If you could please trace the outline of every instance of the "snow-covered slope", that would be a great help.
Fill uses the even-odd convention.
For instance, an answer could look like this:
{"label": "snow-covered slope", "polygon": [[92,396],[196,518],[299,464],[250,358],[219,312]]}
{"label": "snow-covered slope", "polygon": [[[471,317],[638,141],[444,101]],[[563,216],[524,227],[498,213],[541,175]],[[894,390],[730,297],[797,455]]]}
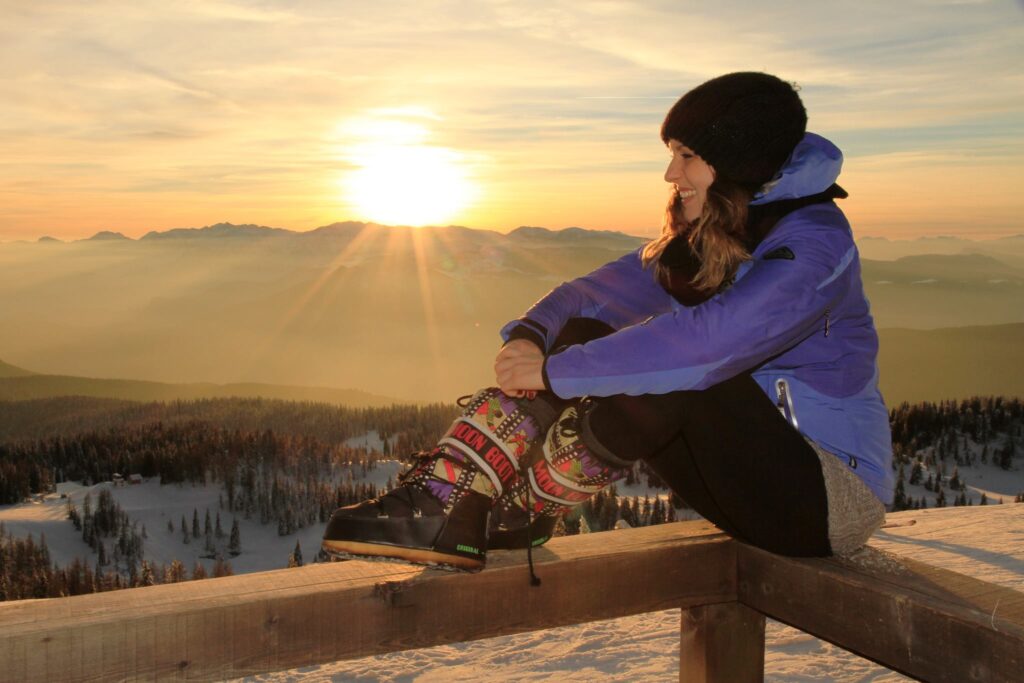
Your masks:
{"label": "snow-covered slope", "polygon": [[[378,656],[259,677],[261,681],[588,681],[673,681],[677,679],[679,610],[667,611],[474,642]],[[890,527],[877,532],[872,546],[1024,592],[1024,506],[1004,497],[1005,504],[906,511],[889,515]],[[146,526],[145,557],[161,565],[180,558],[189,569],[203,553],[203,543],[183,544],[179,527],[183,515],[190,524],[195,509],[202,523],[207,507],[216,516],[220,487],[164,486],[155,480],[111,489],[117,501],[133,519]],[[900,681],[906,678],[779,623],[768,622],[766,681]],[[85,493],[92,492],[93,501],[109,483],[86,487],[64,484],[58,493],[18,505],[0,507],[0,521],[12,536],[45,535],[54,561],[64,565],[76,556],[94,557],[66,517],[66,494],[80,509]],[[283,568],[298,539],[307,562],[315,555],[323,528],[318,525],[287,536],[278,536],[275,527],[239,517],[243,554],[229,559],[236,573]],[[1015,489],[1018,472],[1004,473],[990,468],[980,489],[999,496]],[[392,460],[368,472],[366,479],[381,487],[401,466]],[[646,495],[647,489],[640,484],[619,490],[622,495]],[[232,514],[221,511],[223,528],[230,529]],[[618,532],[607,532],[610,543]],[[167,530],[168,519],[176,531]]]}

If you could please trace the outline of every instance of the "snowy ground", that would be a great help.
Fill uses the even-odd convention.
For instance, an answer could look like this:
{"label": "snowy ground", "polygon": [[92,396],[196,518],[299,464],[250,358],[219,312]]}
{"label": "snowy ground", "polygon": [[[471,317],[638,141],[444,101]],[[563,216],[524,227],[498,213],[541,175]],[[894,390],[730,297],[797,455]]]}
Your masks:
{"label": "snowy ground", "polygon": [[[388,682],[495,681],[674,681],[678,679],[679,610],[670,610],[637,616],[478,641],[384,655],[247,679],[255,681],[384,681]],[[1001,505],[932,509],[891,514],[888,521],[915,524],[880,530],[870,542],[874,547],[1024,591],[1024,504],[1008,503]],[[905,681],[909,679],[792,628],[769,621],[766,634],[766,680],[781,683],[835,682],[840,683]]]}
{"label": "snowy ground", "polygon": [[[196,561],[202,561],[209,571],[213,561],[201,558],[205,553],[203,540],[184,543],[180,527],[182,516],[190,528],[195,510],[203,527],[207,509],[213,520],[220,511],[222,530],[228,535],[235,517],[239,520],[242,554],[231,558],[227,552],[228,536],[218,541],[218,548],[237,574],[287,567],[289,556],[299,541],[305,561],[311,561],[319,548],[324,525],[316,525],[286,536],[278,536],[276,524],[260,525],[258,519],[247,519],[242,515],[219,509],[222,489],[217,485],[161,485],[158,477],[136,485],[115,486],[108,481],[87,487],[71,482],[60,484],[56,493],[16,505],[0,506],[0,521],[11,536],[45,538],[54,562],[62,566],[69,564],[76,556],[85,559],[92,565],[96,557],[67,518],[68,500],[81,512],[86,494],[90,494],[94,511],[100,490],[108,489],[133,522],[145,527],[144,558],[156,564],[168,564],[175,559],[180,560],[190,572]],[[352,475],[355,479],[372,483],[380,489],[393,480],[406,464],[398,461],[382,461],[363,476],[360,466],[353,467]],[[665,491],[656,491],[638,483],[619,490],[621,495],[668,495]],[[372,447],[379,439],[374,432],[367,442]],[[168,520],[173,524],[174,532],[168,530]],[[107,538],[108,551],[114,542]],[[681,512],[680,519],[692,518]]]}
{"label": "snowy ground", "polygon": [[[208,571],[213,567],[213,560],[203,559],[204,545],[202,539],[184,543],[180,527],[182,516],[191,529],[193,510],[198,512],[200,527],[204,525],[206,509],[214,520],[219,510],[220,486],[161,485],[157,477],[136,485],[113,486],[109,481],[86,487],[72,482],[59,484],[57,492],[25,503],[0,507],[0,521],[10,535],[24,537],[31,535],[38,540],[44,534],[53,561],[62,566],[68,564],[76,557],[87,558],[92,565],[96,557],[67,518],[68,499],[81,512],[85,495],[89,492],[95,510],[100,489],[109,489],[117,502],[127,513],[132,521],[145,527],[144,558],[153,563],[168,564],[175,559],[181,560],[190,572],[197,560],[203,562]],[[246,519],[243,515],[220,510],[222,528],[226,536],[218,542],[218,548],[237,574],[288,567],[288,558],[299,541],[305,561],[311,561],[319,549],[324,525],[316,525],[286,536],[278,536],[276,523],[261,525],[258,519]],[[353,467],[353,477],[381,487],[401,469],[401,463],[387,460],[363,475],[359,466]],[[227,553],[228,533],[236,516],[239,522],[242,553],[234,558]],[[168,530],[168,520],[173,524],[174,532]],[[106,538],[108,550],[114,542]]]}
{"label": "snowy ground", "polygon": [[[385,655],[260,677],[259,681],[475,681],[484,678],[495,681],[668,681],[677,679],[679,611],[668,611],[474,642]],[[1006,472],[988,464],[960,469],[973,494],[975,506],[910,511],[889,515],[891,521],[917,523],[880,530],[871,543],[876,547],[1024,591],[1024,504],[1012,504],[1013,496],[1024,488],[1024,472]],[[203,552],[202,542],[182,543],[181,516],[191,525],[193,509],[198,511],[201,526],[208,508],[214,517],[218,510],[219,486],[161,486],[156,479],[132,486],[62,484],[58,492],[20,505],[0,506],[0,521],[11,535],[45,535],[54,561],[63,565],[78,556],[96,560],[66,517],[67,496],[80,510],[85,493],[91,492],[94,503],[101,488],[109,488],[130,517],[146,527],[145,558],[161,564],[180,559],[190,569]],[[766,677],[768,681],[903,681],[903,677],[790,628],[770,621],[767,630]],[[307,562],[315,555],[323,531],[321,524],[287,536],[278,536],[276,524],[264,526],[239,516],[243,554],[229,559],[236,573],[283,568],[298,539]],[[388,461],[369,471],[365,478],[380,487],[403,467],[402,462]],[[640,484],[618,487],[621,496],[667,495]],[[383,445],[374,433],[352,444],[374,449]],[[1002,497],[1004,505],[976,506],[982,490],[992,503]],[[221,510],[223,531],[230,531],[233,515]],[[918,497],[926,491],[921,487],[908,487],[908,494]],[[167,531],[168,519],[174,524],[174,533]],[[929,503],[934,505],[934,494],[928,492]],[[202,560],[210,570],[212,561]]]}

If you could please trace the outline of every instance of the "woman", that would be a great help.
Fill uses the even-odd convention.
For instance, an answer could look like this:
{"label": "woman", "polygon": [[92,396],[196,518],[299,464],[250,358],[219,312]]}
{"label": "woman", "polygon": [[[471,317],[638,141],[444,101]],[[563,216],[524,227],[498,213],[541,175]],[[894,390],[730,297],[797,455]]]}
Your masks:
{"label": "woman", "polygon": [[893,492],[888,416],[877,387],[877,338],[862,287],[858,257],[847,221],[832,199],[847,196],[836,184],[842,155],[829,141],[805,131],[807,114],[793,86],[765,73],[733,73],[708,81],[683,96],[667,114],[660,133],[672,156],[665,178],[674,188],[660,238],[584,277],[559,286],[501,331],[506,343],[494,361],[498,387],[478,392],[435,449],[425,452],[397,489],[377,499],[337,510],[325,534],[324,549],[337,556],[378,556],[479,570],[489,547],[530,547],[546,540],[556,517],[623,475],[637,459],[645,459],[691,507],[730,534],[771,551],[798,556],[825,556],[858,548],[880,524]]}

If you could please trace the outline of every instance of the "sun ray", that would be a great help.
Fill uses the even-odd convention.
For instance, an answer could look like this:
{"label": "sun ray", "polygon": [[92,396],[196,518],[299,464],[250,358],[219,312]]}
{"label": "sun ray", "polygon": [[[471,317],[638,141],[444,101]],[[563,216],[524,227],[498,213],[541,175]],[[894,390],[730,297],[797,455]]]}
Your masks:
{"label": "sun ray", "polygon": [[428,339],[428,343],[434,376],[438,383],[442,378],[442,361],[438,327],[434,307],[430,275],[428,265],[428,253],[429,245],[425,244],[430,238],[429,234],[419,231],[412,231],[411,236],[414,256]]}
{"label": "sun ray", "polygon": [[261,336],[259,343],[251,347],[246,367],[247,371],[259,365],[260,359],[264,358],[279,342],[293,322],[311,303],[323,288],[336,274],[339,267],[370,243],[375,232],[374,226],[364,225],[348,244],[333,257],[331,261],[300,296],[295,301],[266,333]]}

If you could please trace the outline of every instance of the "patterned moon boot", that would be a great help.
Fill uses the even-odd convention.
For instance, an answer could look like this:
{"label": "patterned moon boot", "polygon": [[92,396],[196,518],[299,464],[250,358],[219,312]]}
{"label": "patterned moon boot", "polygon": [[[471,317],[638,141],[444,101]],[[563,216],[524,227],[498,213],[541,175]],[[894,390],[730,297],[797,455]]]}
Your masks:
{"label": "patterned moon boot", "polygon": [[633,463],[608,451],[590,434],[588,418],[594,404],[585,397],[578,406],[567,407],[549,430],[535,459],[520,479],[497,502],[493,515],[501,526],[497,536],[492,522],[490,549],[536,547],[549,540],[559,517],[586,500],[608,485],[625,477]]}
{"label": "patterned moon boot", "polygon": [[323,550],[333,557],[390,559],[474,571],[485,566],[488,516],[495,501],[519,479],[519,459],[532,443],[544,435],[540,420],[520,406],[525,402],[507,396],[497,388],[487,388],[475,394],[435,448],[417,455],[419,462],[400,477],[400,485],[382,496],[336,510],[328,524],[322,544]]}

